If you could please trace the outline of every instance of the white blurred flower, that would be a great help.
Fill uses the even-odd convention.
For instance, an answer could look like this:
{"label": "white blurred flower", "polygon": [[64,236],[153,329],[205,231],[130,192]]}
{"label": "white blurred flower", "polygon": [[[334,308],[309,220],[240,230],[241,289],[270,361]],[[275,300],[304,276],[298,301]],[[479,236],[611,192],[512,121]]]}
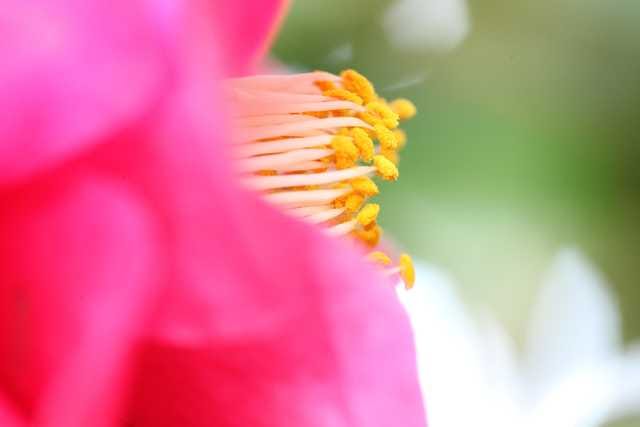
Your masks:
{"label": "white blurred flower", "polygon": [[464,40],[470,30],[470,20],[466,0],[396,0],[386,11],[383,22],[384,28],[389,41],[398,49],[419,50],[448,50],[455,47]]}
{"label": "white blurred flower", "polygon": [[400,291],[400,298],[407,309],[415,332],[420,380],[426,400],[429,427],[452,427],[476,425],[499,427],[515,426],[536,427],[598,427],[608,420],[640,412],[640,345],[624,353],[622,346],[618,308],[601,277],[577,251],[565,250],[558,254],[533,309],[524,355],[518,355],[513,342],[502,326],[488,315],[473,317],[461,301],[450,278],[433,269],[417,265],[417,284],[410,292]]}

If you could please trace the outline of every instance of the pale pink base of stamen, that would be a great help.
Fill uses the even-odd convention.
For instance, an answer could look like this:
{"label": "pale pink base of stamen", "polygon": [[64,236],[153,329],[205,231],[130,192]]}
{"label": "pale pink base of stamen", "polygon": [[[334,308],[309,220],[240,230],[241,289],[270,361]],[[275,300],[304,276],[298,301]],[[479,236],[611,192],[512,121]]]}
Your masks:
{"label": "pale pink base of stamen", "polygon": [[271,170],[279,168],[277,167],[313,160],[317,160],[333,154],[335,150],[329,149],[306,149],[302,150],[296,150],[284,153],[255,157],[243,160],[240,164],[240,168],[242,172],[256,172],[262,170]]}
{"label": "pale pink base of stamen", "polygon": [[299,138],[280,139],[272,142],[262,142],[250,144],[244,144],[234,147],[234,156],[241,157],[249,157],[257,155],[280,153],[298,149],[318,147],[330,144],[333,137],[332,135],[321,135]]}
{"label": "pale pink base of stamen", "polygon": [[345,212],[345,208],[335,208],[333,209],[329,209],[309,216],[304,219],[311,223],[317,224],[322,223],[335,218]]}
{"label": "pale pink base of stamen", "polygon": [[345,235],[354,230],[357,224],[357,220],[352,220],[337,225],[329,228],[327,230],[328,233],[333,236],[340,236]]}
{"label": "pale pink base of stamen", "polygon": [[276,168],[277,173],[301,172],[305,172],[305,171],[322,169],[327,167],[327,164],[320,161],[311,161],[305,162],[297,163]]}
{"label": "pale pink base of stamen", "polygon": [[351,189],[344,189],[325,189],[317,190],[295,191],[290,191],[268,194],[264,196],[267,200],[275,204],[291,207],[297,207],[328,204],[339,197],[345,195],[351,191]]}
{"label": "pale pink base of stamen", "polygon": [[375,167],[363,166],[353,167],[353,168],[316,173],[268,176],[259,176],[245,179],[244,182],[253,189],[260,190],[264,190],[280,188],[331,184],[371,174],[376,170]]}
{"label": "pale pink base of stamen", "polygon": [[287,123],[269,126],[255,127],[247,129],[239,135],[240,140],[246,142],[255,141],[263,139],[286,136],[296,136],[302,132],[329,130],[347,127],[359,127],[369,129],[373,128],[363,120],[353,117],[338,117],[324,118],[320,119],[309,116],[308,120],[292,123]]}

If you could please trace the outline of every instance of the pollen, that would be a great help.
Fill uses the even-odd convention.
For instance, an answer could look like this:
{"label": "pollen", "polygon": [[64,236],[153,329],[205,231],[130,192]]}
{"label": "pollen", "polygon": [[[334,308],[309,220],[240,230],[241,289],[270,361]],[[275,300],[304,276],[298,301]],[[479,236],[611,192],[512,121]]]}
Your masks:
{"label": "pollen", "polygon": [[399,158],[398,154],[396,150],[390,149],[381,148],[380,151],[380,155],[384,156],[387,159],[391,162],[397,167],[399,163]]}
{"label": "pollen", "polygon": [[391,150],[396,150],[398,147],[398,143],[395,136],[394,132],[390,130],[385,126],[379,123],[374,126],[374,128],[378,140],[382,149]]}
{"label": "pollen", "polygon": [[367,177],[359,177],[350,181],[352,188],[359,193],[367,197],[375,196],[375,195],[379,194],[379,190],[377,186],[374,181]]}
{"label": "pollen", "polygon": [[398,127],[399,123],[399,117],[388,105],[380,100],[381,101],[376,101],[366,104],[366,110],[359,115],[366,122],[373,126],[379,123],[390,129],[394,129]]}
{"label": "pollen", "polygon": [[345,199],[344,206],[348,212],[354,212],[358,211],[364,202],[365,198],[363,195],[356,193],[350,193]]}
{"label": "pollen", "polygon": [[379,242],[382,235],[382,228],[377,224],[371,227],[359,229],[355,231],[355,237],[367,246],[371,248],[377,246]]}
{"label": "pollen", "polygon": [[367,132],[360,128],[353,128],[350,132],[354,142],[360,153],[360,156],[364,162],[369,162],[372,160],[375,150],[373,142],[367,133]]}
{"label": "pollen", "polygon": [[335,165],[337,169],[345,169],[354,166],[359,156],[359,151],[351,138],[344,136],[335,136],[331,142],[331,145],[335,152]]}
{"label": "pollen", "polygon": [[363,101],[361,97],[350,91],[343,89],[330,89],[323,92],[323,95],[337,99],[348,101],[352,102],[358,105],[363,105]]}
{"label": "pollen", "polygon": [[400,274],[405,284],[405,287],[408,289],[412,288],[415,282],[415,271],[411,257],[408,254],[404,253],[400,255],[399,263],[400,267]]}
{"label": "pollen", "polygon": [[410,101],[404,98],[400,98],[391,102],[389,106],[398,116],[400,120],[406,120],[410,119],[414,117],[416,113],[416,108],[414,104]]}
{"label": "pollen", "polygon": [[383,252],[381,251],[372,251],[374,252],[370,252],[367,256],[367,259],[372,262],[375,263],[379,264],[383,266],[387,266],[391,265],[392,261],[390,257]]}
{"label": "pollen", "polygon": [[321,228],[329,235],[338,238],[350,239],[370,251],[366,258],[377,265],[384,274],[401,277],[407,285],[413,282],[414,273],[410,258],[404,254],[400,256],[398,265],[392,266],[391,258],[378,248],[383,231],[377,220],[383,206],[371,200],[380,193],[376,180],[398,180],[398,151],[406,145],[406,134],[398,127],[400,122],[415,115],[415,106],[408,100],[398,99],[389,103],[377,94],[369,79],[354,70],[346,70],[339,75],[318,71],[303,74],[253,76],[226,80],[225,90],[233,119],[233,141],[231,152],[242,182],[249,188],[259,193],[278,209],[300,220]]}
{"label": "pollen", "polygon": [[362,226],[366,227],[371,225],[375,223],[381,207],[377,204],[369,203],[362,208],[358,214],[356,219]]}
{"label": "pollen", "polygon": [[393,133],[397,142],[398,148],[401,149],[405,147],[407,141],[407,137],[405,132],[401,129],[395,129],[394,128]]}
{"label": "pollen", "polygon": [[354,70],[350,69],[344,71],[341,73],[342,83],[345,89],[350,91],[362,98],[365,103],[369,103],[377,98],[375,90],[373,86],[366,77]]}
{"label": "pollen", "polygon": [[388,159],[382,155],[376,155],[373,159],[374,164],[379,175],[384,179],[393,181],[397,180],[399,176],[399,172],[396,166]]}

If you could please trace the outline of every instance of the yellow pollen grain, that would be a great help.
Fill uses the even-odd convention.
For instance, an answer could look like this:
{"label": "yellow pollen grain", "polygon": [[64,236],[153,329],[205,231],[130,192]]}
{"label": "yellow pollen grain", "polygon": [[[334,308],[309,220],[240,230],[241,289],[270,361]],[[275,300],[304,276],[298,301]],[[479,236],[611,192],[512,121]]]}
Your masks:
{"label": "yellow pollen grain", "polygon": [[367,78],[354,70],[349,69],[342,72],[341,75],[342,83],[345,89],[354,93],[361,97],[365,103],[369,103],[377,98],[374,87]]}
{"label": "yellow pollen grain", "polygon": [[372,160],[374,153],[374,145],[372,140],[364,130],[360,128],[353,128],[351,131],[351,135],[353,139],[354,143],[360,152],[360,156],[364,162],[369,162]]}
{"label": "yellow pollen grain", "polygon": [[400,120],[407,120],[415,116],[416,112],[416,108],[414,104],[410,101],[404,98],[400,98],[393,101],[389,104],[390,108],[398,115]]}
{"label": "yellow pollen grain", "polygon": [[347,195],[344,202],[344,206],[348,212],[354,212],[358,211],[364,202],[365,199],[363,195],[356,193],[352,193]]}
{"label": "yellow pollen grain", "polygon": [[392,261],[391,261],[390,257],[386,255],[386,254],[380,251],[373,251],[367,255],[367,259],[372,262],[386,266],[390,265]]}
{"label": "yellow pollen grain", "polygon": [[381,148],[380,153],[383,156],[393,163],[396,167],[399,163],[399,158],[398,154],[396,150],[390,149]]}
{"label": "yellow pollen grain", "polygon": [[383,179],[388,180],[397,180],[399,175],[397,167],[388,159],[382,155],[377,155],[373,157],[373,161],[378,173]]}
{"label": "yellow pollen grain", "polygon": [[407,141],[407,137],[405,132],[401,129],[395,129],[392,131],[394,135],[397,142],[398,148],[401,149],[405,147]]}
{"label": "yellow pollen grain", "polygon": [[357,215],[356,219],[361,225],[365,226],[369,226],[374,223],[375,223],[380,210],[380,206],[378,204],[370,203],[363,207]]}
{"label": "yellow pollen grain", "polygon": [[375,247],[379,242],[382,234],[382,230],[379,225],[375,224],[374,226],[366,228],[359,229],[354,232],[354,236],[360,240],[365,244],[370,247]]}
{"label": "yellow pollen grain", "polygon": [[376,196],[379,192],[378,188],[374,181],[367,177],[359,177],[351,180],[350,183],[352,188],[357,192],[361,194],[366,197]]}
{"label": "yellow pollen grain", "polygon": [[345,89],[331,89],[323,92],[323,95],[326,96],[341,100],[349,101],[359,105],[363,105],[363,100],[361,97],[350,91]]}
{"label": "yellow pollen grain", "polygon": [[363,120],[371,125],[375,125],[381,123],[389,129],[395,129],[399,124],[398,114],[394,113],[388,105],[380,101],[373,101],[365,105],[366,111],[359,114],[359,117]]}
{"label": "yellow pollen grain", "polygon": [[338,135],[333,138],[331,142],[331,146],[335,151],[335,163],[337,169],[345,169],[354,166],[358,159],[359,155],[359,151],[353,142],[352,138]]}
{"label": "yellow pollen grain", "polygon": [[378,141],[379,141],[382,148],[388,150],[395,150],[399,147],[396,139],[394,133],[381,123],[377,123],[374,127]]}
{"label": "yellow pollen grain", "polygon": [[406,289],[411,289],[415,282],[415,271],[411,257],[408,254],[404,253],[400,255],[399,262],[400,270],[400,274],[405,284]]}

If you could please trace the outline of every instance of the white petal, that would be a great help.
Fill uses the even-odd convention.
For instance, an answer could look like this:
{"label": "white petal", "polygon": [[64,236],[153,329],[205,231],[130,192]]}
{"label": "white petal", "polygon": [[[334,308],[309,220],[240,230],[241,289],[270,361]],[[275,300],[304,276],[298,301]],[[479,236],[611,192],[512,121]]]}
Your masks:
{"label": "white petal", "polygon": [[620,368],[619,379],[616,398],[612,412],[612,417],[617,418],[622,418],[628,416],[640,416],[640,343],[636,343],[632,348],[625,356],[621,358],[619,368]]}
{"label": "white petal", "polygon": [[585,366],[564,377],[545,392],[538,401],[527,418],[528,422],[526,427],[598,427],[607,420],[610,415],[610,409],[616,394],[616,364],[603,362],[598,365]]}
{"label": "white petal", "polygon": [[399,296],[408,311],[415,333],[420,381],[426,401],[428,415],[429,427],[449,427],[473,425],[491,425],[495,427],[514,425],[509,422],[498,422],[504,418],[511,420],[511,410],[506,410],[514,404],[510,399],[511,391],[497,395],[489,380],[496,376],[485,363],[483,344],[476,327],[449,278],[440,272],[417,263],[416,270],[417,283],[410,291],[399,291]]}
{"label": "white petal", "polygon": [[388,38],[395,47],[402,49],[420,50],[424,49],[445,50],[452,49],[464,40],[469,31],[470,21],[466,0],[397,0],[386,11],[383,24]]}
{"label": "white petal", "polygon": [[591,366],[596,366],[615,355],[620,349],[620,321],[617,304],[600,275],[579,252],[572,250],[563,250],[556,257],[547,280],[542,289],[534,307],[527,345],[527,354],[531,378],[534,384],[542,388],[562,379],[563,375],[571,375],[572,371]]}

